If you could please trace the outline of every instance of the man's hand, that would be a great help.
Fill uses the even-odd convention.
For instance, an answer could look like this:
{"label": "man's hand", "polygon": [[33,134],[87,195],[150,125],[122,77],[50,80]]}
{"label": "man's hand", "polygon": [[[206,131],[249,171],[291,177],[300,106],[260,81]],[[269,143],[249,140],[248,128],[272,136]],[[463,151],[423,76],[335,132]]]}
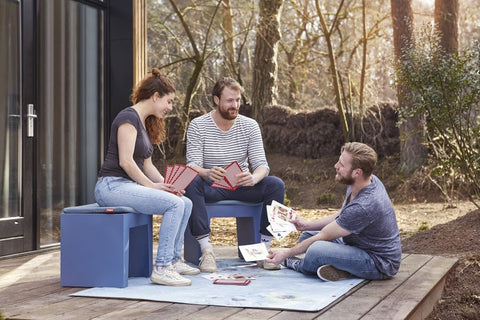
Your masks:
{"label": "man's hand", "polygon": [[265,261],[269,263],[272,263],[277,265],[281,263],[287,258],[288,258],[288,251],[276,251],[274,252],[270,252]]}
{"label": "man's hand", "polygon": [[217,182],[221,181],[224,177],[226,172],[223,168],[219,167],[212,167],[212,168],[208,170],[207,177],[208,179],[212,181]]}
{"label": "man's hand", "polygon": [[298,231],[303,231],[308,230],[308,226],[309,226],[308,222],[302,219],[302,218],[298,216],[297,215],[295,219],[290,221],[292,223],[293,223]]}
{"label": "man's hand", "polygon": [[253,186],[258,182],[254,176],[254,175],[249,172],[243,172],[236,175],[237,181],[237,185],[242,186]]}

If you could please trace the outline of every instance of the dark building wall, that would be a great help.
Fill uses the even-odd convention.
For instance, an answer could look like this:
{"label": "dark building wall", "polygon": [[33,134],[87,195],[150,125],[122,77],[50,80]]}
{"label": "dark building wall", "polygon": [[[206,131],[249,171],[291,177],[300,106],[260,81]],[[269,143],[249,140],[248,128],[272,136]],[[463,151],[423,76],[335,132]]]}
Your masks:
{"label": "dark building wall", "polygon": [[107,98],[105,126],[107,142],[109,137],[110,125],[119,111],[130,105],[129,97],[133,86],[133,27],[132,0],[115,0],[110,2],[109,15],[107,23],[108,32],[106,41],[107,45],[107,66],[106,75],[108,78]]}

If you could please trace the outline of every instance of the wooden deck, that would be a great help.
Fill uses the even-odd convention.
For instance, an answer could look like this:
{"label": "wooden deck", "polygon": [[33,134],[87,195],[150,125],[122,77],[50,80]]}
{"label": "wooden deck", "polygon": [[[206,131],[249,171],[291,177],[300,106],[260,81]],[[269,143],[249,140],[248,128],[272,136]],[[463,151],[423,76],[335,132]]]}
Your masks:
{"label": "wooden deck", "polygon": [[[83,289],[60,286],[60,253],[58,249],[0,260],[0,310],[7,319],[177,319],[294,319],[298,320],[307,319],[424,319],[430,312],[442,293],[447,273],[453,266],[457,259],[424,255],[404,255],[401,268],[397,276],[390,280],[368,282],[336,303],[319,312],[299,312],[276,310],[254,309],[181,304],[130,300],[72,297],[68,295]],[[218,257],[230,257],[236,253],[236,248],[232,247],[214,248]]]}

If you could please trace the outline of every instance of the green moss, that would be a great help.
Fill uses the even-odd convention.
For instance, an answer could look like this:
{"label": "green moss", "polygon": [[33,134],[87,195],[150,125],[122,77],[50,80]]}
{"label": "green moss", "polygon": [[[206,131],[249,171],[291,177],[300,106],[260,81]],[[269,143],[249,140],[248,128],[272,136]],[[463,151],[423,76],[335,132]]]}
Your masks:
{"label": "green moss", "polygon": [[327,204],[333,202],[335,198],[334,194],[330,193],[323,193],[316,198],[316,202],[318,205],[323,204]]}
{"label": "green moss", "polygon": [[422,221],[421,224],[418,229],[419,231],[424,230],[428,230],[429,228],[428,222],[426,221]]}

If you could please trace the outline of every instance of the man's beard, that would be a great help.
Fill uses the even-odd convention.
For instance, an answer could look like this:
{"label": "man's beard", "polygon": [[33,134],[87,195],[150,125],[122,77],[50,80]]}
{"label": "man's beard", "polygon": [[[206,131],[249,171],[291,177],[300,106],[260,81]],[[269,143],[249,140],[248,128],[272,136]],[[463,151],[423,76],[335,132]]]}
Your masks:
{"label": "man's beard", "polygon": [[238,110],[237,108],[233,109],[235,110],[234,114],[232,114],[228,111],[231,110],[232,110],[232,108],[225,110],[219,107],[218,106],[217,110],[221,116],[223,118],[227,120],[235,120],[238,115]]}
{"label": "man's beard", "polygon": [[347,177],[342,177],[338,175],[338,172],[336,176],[336,181],[343,184],[348,185],[353,185],[354,183],[354,179],[352,178],[351,171]]}

